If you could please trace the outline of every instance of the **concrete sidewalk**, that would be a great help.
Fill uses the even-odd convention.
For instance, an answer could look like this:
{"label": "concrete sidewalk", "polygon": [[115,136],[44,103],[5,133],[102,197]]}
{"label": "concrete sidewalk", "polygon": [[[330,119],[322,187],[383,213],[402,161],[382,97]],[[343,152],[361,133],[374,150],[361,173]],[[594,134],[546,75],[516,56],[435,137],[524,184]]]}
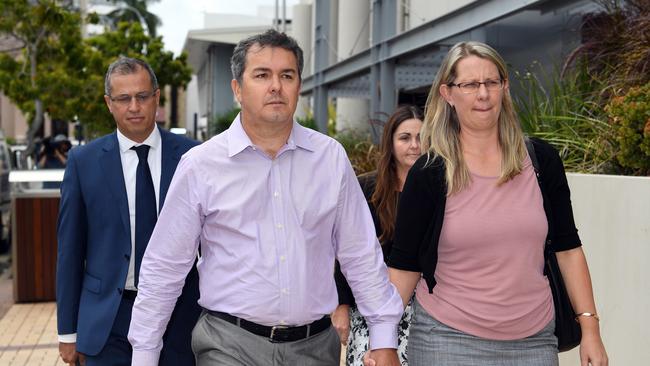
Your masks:
{"label": "concrete sidewalk", "polygon": [[18,366],[65,365],[58,356],[58,342],[56,332],[56,307],[54,302],[44,303],[14,304],[0,321],[0,360],[0,366]]}
{"label": "concrete sidewalk", "polygon": [[11,272],[11,263],[9,254],[2,254],[0,257],[0,320],[3,316],[9,309],[13,304],[13,292]]}
{"label": "concrete sidewalk", "polygon": [[13,293],[13,285],[12,281],[9,254],[0,255],[0,366],[44,366],[65,365],[58,356],[58,342],[56,332],[56,306],[54,302],[44,303],[14,304]]}

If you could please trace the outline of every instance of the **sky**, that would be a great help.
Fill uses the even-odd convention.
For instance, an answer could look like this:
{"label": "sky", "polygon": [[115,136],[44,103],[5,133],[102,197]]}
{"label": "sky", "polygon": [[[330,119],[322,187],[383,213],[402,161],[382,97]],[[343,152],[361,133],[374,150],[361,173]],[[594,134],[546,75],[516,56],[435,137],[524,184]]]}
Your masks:
{"label": "sky", "polygon": [[[163,24],[158,29],[158,33],[163,36],[166,49],[172,51],[177,55],[181,52],[188,31],[203,28],[203,16],[204,12],[213,13],[240,14],[249,15],[257,15],[257,9],[258,5],[273,6],[276,0],[161,0],[158,2],[151,2],[148,7],[149,11],[157,15],[161,18]],[[286,0],[287,8],[299,2],[298,0]],[[282,0],[278,2],[282,6]]]}

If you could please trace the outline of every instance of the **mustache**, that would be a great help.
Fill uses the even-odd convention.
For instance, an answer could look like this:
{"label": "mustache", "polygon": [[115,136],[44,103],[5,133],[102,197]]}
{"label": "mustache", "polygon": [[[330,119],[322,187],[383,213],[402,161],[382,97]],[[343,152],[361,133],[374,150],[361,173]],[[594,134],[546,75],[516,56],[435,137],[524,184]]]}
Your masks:
{"label": "mustache", "polygon": [[287,102],[284,98],[277,96],[275,96],[264,101],[265,104],[277,103],[281,103],[286,104]]}

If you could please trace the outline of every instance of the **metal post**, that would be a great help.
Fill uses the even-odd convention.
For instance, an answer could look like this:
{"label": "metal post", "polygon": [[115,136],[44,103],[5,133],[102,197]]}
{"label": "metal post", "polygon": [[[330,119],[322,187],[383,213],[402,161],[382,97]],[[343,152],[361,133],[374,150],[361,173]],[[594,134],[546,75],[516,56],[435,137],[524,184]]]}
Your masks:
{"label": "metal post", "polygon": [[[372,17],[372,39],[371,58],[372,62],[370,79],[371,87],[370,93],[371,97],[370,113],[372,119],[381,119],[383,114],[390,114],[395,107],[396,96],[395,83],[395,65],[394,60],[389,59],[389,50],[386,41],[396,33],[397,23],[397,0],[373,0]],[[377,143],[381,134],[381,130],[373,127],[373,138]]]}
{"label": "metal post", "polygon": [[275,0],[275,14],[273,22],[273,27],[275,30],[279,30],[279,0]]}
{"label": "metal post", "polygon": [[[370,116],[371,120],[376,121],[380,117],[379,113],[381,109],[380,106],[380,67],[379,63],[380,57],[380,44],[382,37],[381,24],[382,0],[374,0],[372,3],[372,20],[371,39],[372,43],[371,48],[371,56],[372,64],[370,68]],[[376,124],[373,123],[372,136],[374,141],[378,142],[381,135],[380,129],[375,128]]]}
{"label": "metal post", "polygon": [[285,32],[286,34],[286,24],[287,20],[286,15],[286,0],[283,0],[282,3],[282,32]]}
{"label": "metal post", "polygon": [[198,136],[198,113],[194,113],[193,116],[193,129],[194,139],[197,140]]}
{"label": "metal post", "polygon": [[330,0],[319,0],[315,2],[316,8],[315,21],[316,19],[315,34],[314,73],[315,85],[313,96],[314,112],[314,117],[319,130],[324,133],[327,133],[328,115],[328,97],[327,86],[323,84],[324,80],[324,76],[323,72],[329,63],[329,51],[327,42],[327,38],[330,32],[330,10],[331,4]]}
{"label": "metal post", "polygon": [[380,90],[381,94],[380,101],[380,111],[390,115],[396,106],[397,94],[395,87],[395,59],[389,59],[389,52],[387,40],[395,35],[397,31],[397,15],[398,11],[397,0],[383,0],[381,29],[383,33],[380,51]]}

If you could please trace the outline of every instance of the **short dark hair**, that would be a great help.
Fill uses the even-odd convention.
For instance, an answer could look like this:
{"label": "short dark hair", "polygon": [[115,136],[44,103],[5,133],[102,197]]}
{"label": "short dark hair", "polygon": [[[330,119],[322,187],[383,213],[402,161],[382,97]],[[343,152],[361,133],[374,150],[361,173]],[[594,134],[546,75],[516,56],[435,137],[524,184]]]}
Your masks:
{"label": "short dark hair", "polygon": [[231,70],[233,78],[242,83],[242,76],[245,69],[246,57],[249,50],[253,45],[258,45],[262,48],[267,47],[276,47],[284,49],[293,53],[296,59],[298,68],[298,75],[300,79],[304,63],[303,52],[296,40],[283,33],[270,28],[266,32],[249,37],[239,42],[235,48],[231,60]]}
{"label": "short dark hair", "polygon": [[105,95],[110,96],[111,94],[111,88],[110,79],[113,74],[126,75],[134,74],[135,73],[142,69],[146,70],[149,75],[151,83],[152,91],[158,90],[158,82],[155,73],[149,64],[141,59],[125,57],[121,57],[109,65],[105,78]]}

